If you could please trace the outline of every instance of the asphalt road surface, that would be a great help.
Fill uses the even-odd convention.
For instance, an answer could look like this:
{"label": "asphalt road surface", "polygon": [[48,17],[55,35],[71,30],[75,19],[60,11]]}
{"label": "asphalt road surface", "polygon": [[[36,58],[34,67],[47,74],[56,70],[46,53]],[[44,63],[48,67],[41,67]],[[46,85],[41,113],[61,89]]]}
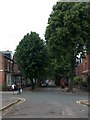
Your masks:
{"label": "asphalt road surface", "polygon": [[[13,108],[8,109],[6,114],[2,116],[4,117],[2,118],[88,118],[88,106],[80,104],[77,104],[76,101],[79,100],[88,99],[88,95],[85,93],[71,93],[63,92],[56,88],[42,88],[38,90],[33,92],[29,91],[22,91],[24,92],[20,95],[14,95],[15,98],[15,96],[17,97],[24,98],[25,100],[24,102],[17,104],[13,106],[11,107]],[[11,97],[14,96],[11,93],[7,95]],[[7,97],[6,93],[5,96],[6,97]]]}

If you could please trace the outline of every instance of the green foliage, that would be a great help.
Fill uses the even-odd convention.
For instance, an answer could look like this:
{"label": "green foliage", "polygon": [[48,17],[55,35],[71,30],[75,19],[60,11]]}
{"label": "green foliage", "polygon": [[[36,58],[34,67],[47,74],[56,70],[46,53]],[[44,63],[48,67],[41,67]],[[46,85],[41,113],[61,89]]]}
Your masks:
{"label": "green foliage", "polygon": [[88,87],[87,81],[82,81],[82,87]]}
{"label": "green foliage", "polygon": [[[46,32],[45,37],[48,44],[49,48],[52,52],[56,53],[55,57],[64,53],[66,56],[66,54],[68,51],[69,55],[74,54],[75,57],[81,52],[83,51],[83,46],[87,43],[90,38],[89,37],[90,29],[90,25],[89,8],[89,3],[65,3],[57,2],[56,6],[53,7],[53,12],[52,12],[48,21],[48,25],[49,24],[46,29]],[[66,51],[67,49],[67,52]]]}
{"label": "green foliage", "polygon": [[43,75],[45,71],[44,70],[44,69],[47,64],[47,52],[46,47],[43,41],[36,32],[32,32],[29,34],[25,35],[23,39],[20,42],[16,49],[15,56],[18,66],[19,66],[22,73],[22,74],[28,78],[32,78],[30,79],[34,78],[37,79]]}
{"label": "green foliage", "polygon": [[[53,65],[53,60],[59,61],[57,65],[55,64],[55,69],[59,69],[56,67],[59,66],[63,66],[63,68],[66,68],[66,66],[68,66],[66,71],[70,73],[67,73],[71,79],[71,83],[73,80],[75,70],[76,58],[79,53],[85,53],[85,52],[88,48],[88,51],[90,47],[88,47],[88,46],[90,39],[90,15],[89,17],[90,9],[90,3],[88,2],[89,3],[69,2],[57,2],[57,3],[53,8],[53,10],[48,20],[48,25],[46,29],[45,36],[46,41],[47,45],[49,51],[51,56],[52,56],[52,63]],[[58,74],[63,73],[59,71]],[[70,84],[72,85],[72,83]]]}
{"label": "green foliage", "polygon": [[82,78],[77,76],[75,77],[74,78],[74,84],[77,85],[79,84],[80,85],[82,81]]}

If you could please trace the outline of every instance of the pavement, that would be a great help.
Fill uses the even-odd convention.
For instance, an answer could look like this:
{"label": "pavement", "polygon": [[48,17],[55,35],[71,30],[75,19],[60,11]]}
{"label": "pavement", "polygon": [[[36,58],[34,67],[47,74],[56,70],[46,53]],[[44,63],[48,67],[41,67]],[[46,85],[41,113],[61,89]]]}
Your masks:
{"label": "pavement", "polygon": [[14,97],[7,99],[4,100],[2,106],[0,110],[2,110],[2,111],[17,103],[23,100],[20,98],[12,98]]}
{"label": "pavement", "polygon": [[[13,94],[13,97],[8,97],[4,99],[3,98],[3,103],[1,107],[0,105],[0,111],[4,111],[2,110],[6,109],[11,106],[23,100],[21,99],[23,98],[15,97]],[[75,102],[79,103],[77,104],[82,104],[90,106],[90,101],[88,100],[80,100]],[[82,91],[76,89],[73,91],[77,92],[81,92]],[[12,92],[1,92],[0,90],[0,93],[11,93],[12,95]],[[58,87],[58,89],[59,89],[59,88]],[[65,92],[65,91],[64,90],[64,92]]]}
{"label": "pavement", "polygon": [[[86,91],[79,88],[74,88],[72,93],[83,93],[84,95],[84,93],[88,94],[89,97],[90,93],[86,92]],[[75,101],[79,104],[81,104],[85,105],[90,106],[90,100],[89,99],[85,100],[87,99],[83,100],[81,100]],[[68,88],[66,87],[65,89],[61,89],[59,86],[58,89],[59,90],[63,92],[67,92]]]}
{"label": "pavement", "polygon": [[1,95],[2,93],[2,98],[1,99],[3,100],[0,100],[1,104],[0,107],[0,111],[2,111],[17,103],[23,100],[21,99],[23,98],[15,97],[13,94],[13,97],[5,97],[4,99],[3,95],[4,93],[7,94],[11,94],[9,93],[14,94],[11,92],[6,91],[2,92],[0,90]]}

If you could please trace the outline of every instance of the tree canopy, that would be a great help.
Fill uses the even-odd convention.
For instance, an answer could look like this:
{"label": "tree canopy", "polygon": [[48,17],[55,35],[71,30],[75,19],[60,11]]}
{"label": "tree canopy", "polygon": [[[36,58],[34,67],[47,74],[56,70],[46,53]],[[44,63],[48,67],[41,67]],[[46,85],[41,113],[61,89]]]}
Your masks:
{"label": "tree canopy", "polygon": [[90,39],[90,15],[89,17],[90,11],[90,2],[85,3],[73,2],[57,2],[57,4],[53,6],[53,10],[48,20],[48,25],[46,29],[45,36],[46,41],[49,51],[50,51],[53,58],[59,60],[60,64],[62,64],[63,67],[68,66],[69,71],[70,83],[70,89],[72,89],[73,83],[73,78],[75,74],[75,69],[76,59],[77,55],[81,53],[82,54],[86,52],[88,50],[89,52],[90,46],[89,48],[90,42],[89,43]]}
{"label": "tree canopy", "polygon": [[46,48],[44,42],[39,36],[36,32],[32,32],[29,34],[25,35],[23,39],[20,42],[16,49],[15,56],[18,66],[19,66],[22,73],[22,74],[31,80],[33,83],[32,79],[33,81],[33,77],[35,79],[39,79],[42,75],[43,77],[44,71],[44,69],[46,65],[47,61],[47,55]]}

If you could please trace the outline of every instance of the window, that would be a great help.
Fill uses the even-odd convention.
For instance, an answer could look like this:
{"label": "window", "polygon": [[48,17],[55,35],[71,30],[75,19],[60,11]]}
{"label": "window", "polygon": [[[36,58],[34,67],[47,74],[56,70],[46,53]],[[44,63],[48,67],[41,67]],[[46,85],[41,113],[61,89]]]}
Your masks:
{"label": "window", "polygon": [[7,71],[10,71],[10,61],[7,61]]}
{"label": "window", "polygon": [[6,75],[6,80],[7,86],[11,86],[11,75],[12,74],[8,73]]}

